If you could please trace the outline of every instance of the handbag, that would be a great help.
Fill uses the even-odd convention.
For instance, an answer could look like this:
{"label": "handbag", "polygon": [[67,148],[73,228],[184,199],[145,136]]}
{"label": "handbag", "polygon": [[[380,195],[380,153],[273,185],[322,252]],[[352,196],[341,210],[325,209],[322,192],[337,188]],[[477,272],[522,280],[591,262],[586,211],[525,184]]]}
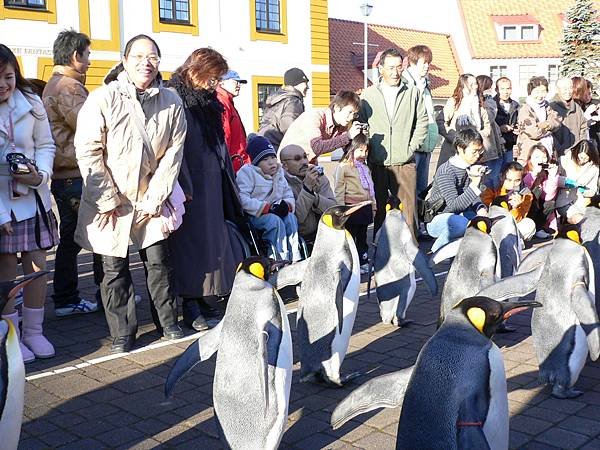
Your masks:
{"label": "handbag", "polygon": [[[163,231],[170,233],[178,229],[181,225],[183,221],[183,215],[185,212],[184,201],[185,203],[185,196],[179,183],[176,179],[171,193],[167,199],[163,204],[161,208],[161,219],[163,223]],[[155,158],[155,154],[150,152],[153,147],[149,137],[135,110],[135,107],[130,97],[128,103],[130,110],[130,116],[138,131],[144,143],[143,148],[149,159]]]}
{"label": "handbag", "polygon": [[417,210],[419,217],[420,221],[424,223],[430,223],[436,215],[440,213],[445,208],[446,204],[445,199],[441,196],[434,200],[430,198],[426,198],[429,192],[433,185],[433,182],[428,185],[426,189],[417,196]]}
{"label": "handbag", "polygon": [[221,177],[223,201],[223,211],[225,220],[233,223],[239,226],[243,226],[247,221],[243,209],[240,196],[239,195],[239,189],[236,183],[227,167],[223,157],[216,148],[215,152],[219,161],[221,172]]}

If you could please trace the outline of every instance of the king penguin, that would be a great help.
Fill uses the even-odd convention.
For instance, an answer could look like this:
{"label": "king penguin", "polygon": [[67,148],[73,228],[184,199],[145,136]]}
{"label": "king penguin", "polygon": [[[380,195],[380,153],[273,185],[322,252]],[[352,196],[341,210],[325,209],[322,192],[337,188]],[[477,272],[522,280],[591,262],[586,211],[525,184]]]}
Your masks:
{"label": "king penguin", "polygon": [[[519,231],[515,220],[509,210],[502,206],[497,206],[493,204],[489,207],[488,217],[496,220],[494,223],[490,234],[497,250],[497,262],[498,268],[496,272],[500,274],[500,278],[505,278],[514,275],[521,261],[524,244]],[[503,206],[506,203],[502,202]]]}
{"label": "king penguin", "polygon": [[440,306],[439,323],[443,322],[445,315],[462,299],[475,295],[484,288],[492,284],[498,279],[500,274],[497,265],[497,249],[490,234],[493,223],[489,217],[477,216],[471,220],[461,241],[455,258],[450,268],[443,288]]}
{"label": "king penguin", "polygon": [[490,339],[497,327],[510,316],[530,307],[541,306],[535,302],[500,302],[484,297],[471,297],[461,301],[448,312],[446,319],[437,331],[422,348],[414,366],[373,379],[355,390],[336,407],[332,414],[331,423],[335,429],[360,414],[383,407],[401,407],[396,444],[397,449],[485,449],[504,450],[508,448],[509,418],[507,388],[502,352]]}
{"label": "king penguin", "polygon": [[276,449],[286,428],[293,361],[291,333],[285,306],[274,288],[266,280],[270,272],[278,265],[267,258],[258,256],[249,258],[243,261],[237,273],[224,317],[217,326],[203,335],[182,354],[170,371],[165,384],[165,394],[169,396],[178,380],[196,364],[209,358],[218,349],[213,386],[213,400],[216,419],[222,439],[229,448]]}
{"label": "king penguin", "polygon": [[535,300],[545,307],[533,312],[531,326],[534,346],[539,365],[539,377],[541,382],[552,385],[552,395],[558,398],[573,398],[583,393],[573,388],[587,359],[588,351],[592,360],[597,360],[600,355],[600,325],[595,305],[593,264],[587,251],[582,244],[579,225],[566,225],[559,227],[559,232],[548,251],[542,274],[537,288]]}
{"label": "king penguin", "polygon": [[351,214],[371,202],[363,202],[352,206],[339,205],[330,207],[323,213],[318,226],[313,252],[308,261],[299,290],[299,304],[297,318],[297,334],[301,367],[301,381],[310,381],[340,386],[351,377],[340,378],[340,368],[346,354],[357,310],[359,297],[360,273],[358,254],[354,241],[344,226]]}
{"label": "king penguin", "polygon": [[383,323],[395,325],[399,327],[409,323],[405,319],[407,310],[414,296],[416,289],[416,281],[415,272],[418,271],[433,296],[437,295],[437,281],[425,257],[419,249],[406,222],[402,213],[402,205],[396,197],[391,197],[386,206],[386,217],[375,238],[375,250],[373,260],[377,299],[379,304],[380,314]]}
{"label": "king penguin", "polygon": [[[17,450],[22,422],[24,402],[25,370],[17,334],[12,322],[8,320],[0,320],[0,434],[1,448],[9,450]],[[20,279],[6,282],[0,282],[0,311],[2,311],[10,300],[14,299],[20,289],[35,279],[48,273],[47,271],[40,271],[26,276]]]}
{"label": "king penguin", "polygon": [[596,195],[590,199],[585,211],[584,219],[581,223],[581,236],[584,246],[587,250],[594,264],[594,271],[595,285],[594,289],[596,298],[596,307],[600,316],[600,195]]}

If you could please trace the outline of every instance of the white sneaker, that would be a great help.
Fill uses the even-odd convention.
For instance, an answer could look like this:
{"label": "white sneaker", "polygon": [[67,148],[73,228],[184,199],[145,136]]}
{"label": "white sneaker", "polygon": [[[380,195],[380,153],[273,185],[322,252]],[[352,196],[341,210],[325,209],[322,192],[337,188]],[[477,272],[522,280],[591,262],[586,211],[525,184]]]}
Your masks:
{"label": "white sneaker", "polygon": [[540,230],[535,233],[535,237],[539,239],[546,239],[550,237],[551,235],[544,230]]}
{"label": "white sneaker", "polygon": [[361,275],[368,274],[369,272],[369,265],[368,263],[360,266],[360,273]]}
{"label": "white sneaker", "polygon": [[64,317],[72,315],[92,313],[99,310],[97,303],[89,301],[84,299],[80,299],[79,303],[68,304],[63,307],[55,308],[55,315],[58,317]]}

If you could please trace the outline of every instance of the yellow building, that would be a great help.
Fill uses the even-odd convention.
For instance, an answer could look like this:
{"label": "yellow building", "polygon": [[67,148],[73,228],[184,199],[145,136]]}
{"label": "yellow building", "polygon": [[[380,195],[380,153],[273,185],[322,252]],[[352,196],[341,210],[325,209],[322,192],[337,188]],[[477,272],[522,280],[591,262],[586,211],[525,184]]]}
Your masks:
{"label": "yellow building", "polygon": [[305,101],[306,108],[326,106],[329,102],[329,41],[327,0],[48,0],[3,0],[0,4],[0,42],[9,46],[16,54],[26,77],[47,80],[52,72],[52,44],[57,34],[63,29],[72,28],[87,34],[92,40],[92,64],[88,72],[86,84],[90,90],[99,86],[108,70],[118,62],[127,40],[140,33],[147,34],[157,41],[162,51],[161,70],[166,77],[181,64],[194,49],[206,46],[214,47],[225,56],[231,68],[249,81],[235,101],[247,131],[256,130],[266,96],[282,84],[284,71],[292,67],[300,67],[310,79],[311,89]]}

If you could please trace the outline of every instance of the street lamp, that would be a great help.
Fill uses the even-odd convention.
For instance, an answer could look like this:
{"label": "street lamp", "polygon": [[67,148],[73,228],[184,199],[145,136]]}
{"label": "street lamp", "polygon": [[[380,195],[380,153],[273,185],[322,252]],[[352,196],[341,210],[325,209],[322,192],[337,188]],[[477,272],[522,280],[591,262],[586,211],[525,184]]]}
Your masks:
{"label": "street lamp", "polygon": [[372,13],[373,5],[368,2],[366,2],[360,5],[361,12],[364,17],[364,78],[364,90],[366,90],[368,85],[368,39],[367,17]]}

